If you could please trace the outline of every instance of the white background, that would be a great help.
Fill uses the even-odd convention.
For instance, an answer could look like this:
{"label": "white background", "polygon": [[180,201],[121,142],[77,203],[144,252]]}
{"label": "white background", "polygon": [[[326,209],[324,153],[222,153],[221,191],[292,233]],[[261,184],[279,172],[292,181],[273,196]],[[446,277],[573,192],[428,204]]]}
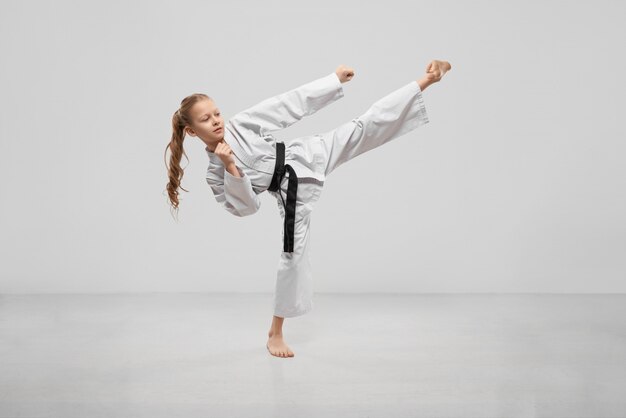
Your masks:
{"label": "white background", "polygon": [[282,140],[328,130],[364,112],[372,102],[422,75],[430,59],[449,60],[454,68],[441,81],[423,91],[430,123],[343,165],[330,175],[312,216],[311,249],[316,292],[626,292],[626,182],[624,110],[626,62],[624,48],[623,2],[359,2],[313,2],[41,2],[3,1],[0,7],[0,82],[1,292],[152,292],[205,291],[272,292],[282,243],[277,201],[264,192],[259,213],[240,219],[220,208],[204,178],[208,160],[201,140],[187,136],[185,170],[179,222],[171,216],[165,193],[167,175],[163,154],[171,136],[171,117],[185,95],[200,91],[214,98],[226,118],[257,102],[323,76],[342,64],[355,68],[355,78],[344,86],[345,98],[274,136]]}

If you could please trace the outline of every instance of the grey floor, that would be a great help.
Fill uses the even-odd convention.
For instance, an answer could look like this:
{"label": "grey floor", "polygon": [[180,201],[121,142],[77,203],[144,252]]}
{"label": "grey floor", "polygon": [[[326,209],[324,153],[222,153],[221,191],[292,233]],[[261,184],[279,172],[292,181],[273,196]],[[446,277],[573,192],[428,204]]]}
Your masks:
{"label": "grey floor", "polygon": [[269,294],[0,295],[0,417],[222,417],[499,417],[626,417],[626,295],[338,295],[317,293],[312,313],[285,321],[284,334],[296,357],[285,359],[270,356],[265,346],[271,315]]}

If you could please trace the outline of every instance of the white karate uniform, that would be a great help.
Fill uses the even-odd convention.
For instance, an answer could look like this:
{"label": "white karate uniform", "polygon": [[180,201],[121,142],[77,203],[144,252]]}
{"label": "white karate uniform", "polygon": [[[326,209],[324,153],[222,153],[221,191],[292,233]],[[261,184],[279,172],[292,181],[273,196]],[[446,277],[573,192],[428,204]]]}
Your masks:
{"label": "white karate uniform", "polygon": [[[293,252],[283,252],[281,247],[275,291],[272,302],[273,314],[280,317],[293,317],[305,314],[313,308],[313,284],[309,250],[311,213],[315,202],[319,199],[325,179],[335,168],[355,157],[429,122],[421,90],[416,81],[412,81],[375,102],[364,114],[327,132],[292,139],[285,143],[285,163],[292,166],[298,178]],[[231,147],[240,177],[235,177],[225,170],[221,159],[206,147],[210,162],[205,178],[219,203],[235,216],[247,216],[257,212],[260,206],[259,194],[266,190],[276,198],[281,217],[284,221],[285,213],[280,194],[268,190],[274,171],[276,159],[276,141],[271,132],[286,128],[304,117],[308,116],[344,96],[342,84],[335,72],[264,101],[238,113],[227,121],[224,128],[224,141]],[[286,200],[289,176],[287,173],[281,182],[282,198]],[[279,235],[283,236],[282,222]]]}

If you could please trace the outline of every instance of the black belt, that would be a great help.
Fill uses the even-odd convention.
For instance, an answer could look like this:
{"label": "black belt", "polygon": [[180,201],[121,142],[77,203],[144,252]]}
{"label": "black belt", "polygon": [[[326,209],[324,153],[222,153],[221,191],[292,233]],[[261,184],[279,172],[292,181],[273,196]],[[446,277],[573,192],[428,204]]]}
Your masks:
{"label": "black belt", "polygon": [[[293,252],[294,242],[295,215],[298,178],[293,168],[289,164],[284,164],[285,146],[284,142],[276,142],[276,148],[277,152],[274,173],[268,190],[279,193],[285,209],[284,223],[283,252]],[[287,197],[287,202],[283,199],[280,187],[281,183],[286,171],[289,171],[289,175]]]}

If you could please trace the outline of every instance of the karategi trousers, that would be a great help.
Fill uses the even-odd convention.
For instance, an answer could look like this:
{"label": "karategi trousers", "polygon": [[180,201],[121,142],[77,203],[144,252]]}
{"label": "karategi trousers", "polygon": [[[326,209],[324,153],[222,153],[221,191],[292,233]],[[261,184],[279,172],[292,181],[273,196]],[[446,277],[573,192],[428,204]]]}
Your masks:
{"label": "karategi trousers", "polygon": [[[320,141],[322,153],[314,155],[316,162],[327,176],[342,164],[364,153],[403,135],[429,122],[421,90],[415,80],[374,102],[365,113],[327,132],[315,135],[310,139]],[[298,178],[295,217],[293,252],[282,251],[279,259],[276,285],[272,303],[274,315],[281,317],[296,317],[311,311],[313,307],[313,273],[310,257],[311,215],[315,202],[319,199],[324,183],[313,178]],[[288,175],[284,176],[280,185],[282,196],[277,192],[267,191],[276,198],[280,214],[283,221],[280,228],[280,236],[284,237],[285,208],[283,206],[288,190]]]}

